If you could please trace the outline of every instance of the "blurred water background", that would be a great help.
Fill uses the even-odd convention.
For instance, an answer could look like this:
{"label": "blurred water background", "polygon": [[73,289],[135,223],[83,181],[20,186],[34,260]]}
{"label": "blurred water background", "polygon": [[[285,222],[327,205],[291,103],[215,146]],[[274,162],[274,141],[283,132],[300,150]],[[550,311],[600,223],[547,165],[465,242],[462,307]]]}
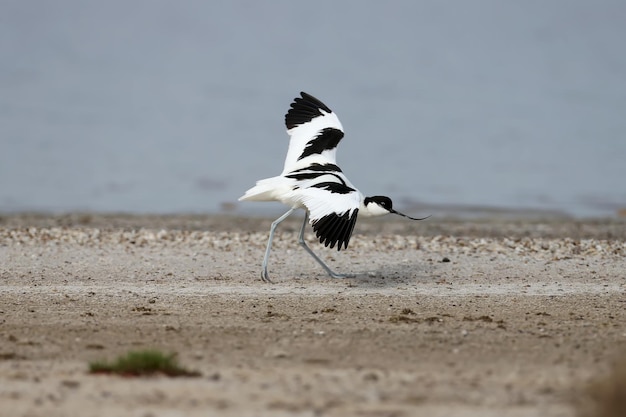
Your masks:
{"label": "blurred water background", "polygon": [[605,0],[445,1],[167,1],[1,0],[0,11],[0,212],[31,211],[88,211],[144,213],[196,213],[285,211],[280,204],[236,203],[237,198],[257,180],[280,173],[288,142],[282,120],[290,102],[302,89],[318,97],[338,113],[346,131],[337,158],[347,176],[367,195],[386,194],[413,215],[438,214],[454,208],[466,213],[481,209],[536,210],[582,216],[615,216],[626,203],[626,2]]}

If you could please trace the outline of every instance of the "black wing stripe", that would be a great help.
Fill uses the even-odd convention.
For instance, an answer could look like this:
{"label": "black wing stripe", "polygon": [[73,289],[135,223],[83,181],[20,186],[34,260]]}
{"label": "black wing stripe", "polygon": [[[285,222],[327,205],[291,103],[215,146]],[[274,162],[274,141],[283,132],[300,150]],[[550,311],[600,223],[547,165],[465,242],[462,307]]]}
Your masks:
{"label": "black wing stripe", "polygon": [[304,92],[301,92],[301,98],[295,98],[289,110],[285,116],[285,122],[287,129],[291,129],[301,124],[309,122],[314,118],[323,115],[320,109],[327,113],[332,112],[326,105],[316,98]]}
{"label": "black wing stripe", "polygon": [[319,188],[328,191],[333,194],[346,194],[357,191],[356,190],[344,184],[339,183],[335,182],[322,182],[309,186],[312,188]]}
{"label": "black wing stripe", "polygon": [[321,176],[326,175],[326,173],[320,172],[311,172],[307,173],[299,173],[286,175],[286,177],[300,181],[305,180],[309,180],[317,178]]}
{"label": "black wing stripe", "polygon": [[[329,175],[336,177],[341,183],[334,183],[343,186],[347,188],[352,191],[356,191],[354,189],[347,187],[345,180],[338,175],[333,173],[327,172],[308,172],[310,173],[305,173],[289,174],[284,177],[294,179],[300,181],[307,180],[311,180],[322,176]],[[314,185],[313,187],[318,187],[318,185]],[[327,183],[322,183],[325,184]]]}
{"label": "black wing stripe", "polygon": [[358,214],[358,209],[356,209],[351,212],[347,211],[341,215],[334,213],[329,214],[319,219],[313,223],[313,228],[320,242],[321,243],[332,248],[337,244],[337,250],[341,250],[343,245],[343,248],[347,248]]}
{"label": "black wing stripe", "polygon": [[296,170],[292,171],[292,173],[300,172],[305,171],[317,171],[338,172],[342,172],[342,170],[337,165],[329,163],[325,164],[314,163],[310,165],[310,166]]}
{"label": "black wing stripe", "polygon": [[308,142],[304,149],[303,153],[297,159],[300,160],[311,155],[320,154],[326,150],[331,150],[337,147],[337,146],[345,134],[341,130],[334,128],[324,128],[316,137]]}

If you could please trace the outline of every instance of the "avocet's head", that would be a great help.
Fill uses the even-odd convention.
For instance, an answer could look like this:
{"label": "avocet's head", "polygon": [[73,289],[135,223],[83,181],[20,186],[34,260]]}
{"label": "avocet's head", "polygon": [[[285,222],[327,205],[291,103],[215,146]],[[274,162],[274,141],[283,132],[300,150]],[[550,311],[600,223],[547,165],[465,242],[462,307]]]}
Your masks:
{"label": "avocet's head", "polygon": [[389,197],[383,196],[373,196],[371,197],[367,197],[363,200],[363,204],[364,208],[363,213],[366,216],[374,217],[375,216],[380,216],[388,214],[395,214],[414,220],[423,220],[428,217],[420,218],[415,218],[408,216],[393,209],[392,201]]}

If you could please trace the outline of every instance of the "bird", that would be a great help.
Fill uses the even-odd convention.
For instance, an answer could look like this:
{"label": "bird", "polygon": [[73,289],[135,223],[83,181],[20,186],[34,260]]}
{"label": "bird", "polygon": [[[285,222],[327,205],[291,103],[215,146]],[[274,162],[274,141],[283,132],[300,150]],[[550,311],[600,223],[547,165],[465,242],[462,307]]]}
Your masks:
{"label": "bird", "polygon": [[354,275],[336,273],[319,257],[310,248],[303,238],[308,221],[322,245],[339,250],[348,248],[348,246],[358,216],[371,217],[394,214],[413,220],[423,220],[429,217],[415,218],[394,210],[391,198],[384,196],[375,196],[365,197],[348,179],[336,162],[336,153],[338,145],[344,136],[343,126],[335,113],[320,100],[302,91],[299,97],[295,98],[285,116],[285,123],[290,140],[282,172],[279,176],[258,180],[255,186],[246,191],[239,201],[278,201],[290,207],[287,212],[272,222],[269,236],[262,264],[261,277],[263,281],[271,282],[268,273],[268,262],[275,230],[278,225],[298,209],[304,209],[305,214],[298,238],[299,243],[323,268],[332,278],[346,278]]}

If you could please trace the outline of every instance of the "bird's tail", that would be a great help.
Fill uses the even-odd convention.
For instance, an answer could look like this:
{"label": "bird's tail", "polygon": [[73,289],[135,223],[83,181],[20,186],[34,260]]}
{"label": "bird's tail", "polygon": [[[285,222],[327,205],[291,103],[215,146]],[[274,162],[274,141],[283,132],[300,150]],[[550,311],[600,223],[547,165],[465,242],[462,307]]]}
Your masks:
{"label": "bird's tail", "polygon": [[285,185],[285,178],[278,176],[257,181],[256,185],[245,192],[245,194],[239,198],[239,201],[274,201],[278,199],[277,192],[279,195],[281,190]]}

